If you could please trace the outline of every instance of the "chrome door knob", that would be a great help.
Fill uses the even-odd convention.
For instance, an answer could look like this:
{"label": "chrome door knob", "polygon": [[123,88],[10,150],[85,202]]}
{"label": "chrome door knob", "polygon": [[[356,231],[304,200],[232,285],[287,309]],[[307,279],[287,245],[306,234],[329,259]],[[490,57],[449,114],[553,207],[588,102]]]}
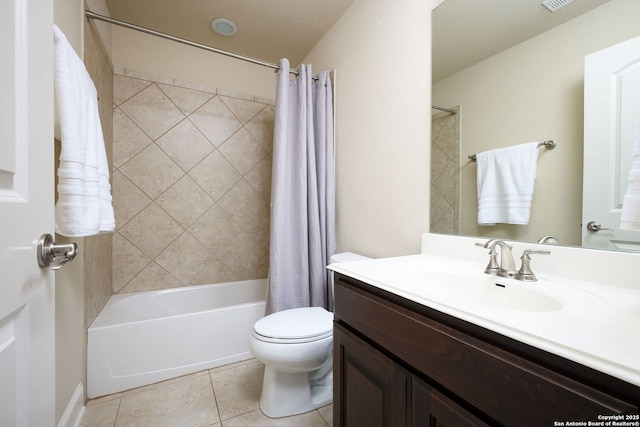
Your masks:
{"label": "chrome door knob", "polygon": [[66,244],[55,244],[53,237],[49,234],[43,234],[38,241],[37,248],[37,255],[38,263],[41,268],[49,268],[53,270],[58,270],[66,263],[74,259],[78,252],[76,243],[74,242]]}
{"label": "chrome door knob", "polygon": [[613,231],[615,231],[609,228],[603,228],[599,222],[595,221],[589,221],[586,226],[586,228],[590,231],[595,232],[604,230]]}

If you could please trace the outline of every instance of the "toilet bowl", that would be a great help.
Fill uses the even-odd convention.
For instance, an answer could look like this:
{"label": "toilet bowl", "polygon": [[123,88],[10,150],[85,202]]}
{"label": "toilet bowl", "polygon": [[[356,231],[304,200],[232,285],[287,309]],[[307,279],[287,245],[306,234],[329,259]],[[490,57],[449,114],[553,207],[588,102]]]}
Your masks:
{"label": "toilet bowl", "polygon": [[[333,313],[320,307],[306,307],[285,310],[266,316],[255,323],[250,341],[250,349],[255,358],[265,365],[260,407],[265,415],[275,418],[304,413],[331,403],[333,399],[333,374],[332,357],[333,335]],[[335,254],[330,258],[331,263],[368,259],[352,253]],[[330,275],[331,296],[334,278]]]}

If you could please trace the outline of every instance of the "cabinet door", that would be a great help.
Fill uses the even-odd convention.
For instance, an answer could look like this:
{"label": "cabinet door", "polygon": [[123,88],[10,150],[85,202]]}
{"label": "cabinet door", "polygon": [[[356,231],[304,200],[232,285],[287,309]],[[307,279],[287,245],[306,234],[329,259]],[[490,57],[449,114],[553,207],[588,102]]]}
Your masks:
{"label": "cabinet door", "polygon": [[392,427],[409,426],[408,409],[411,383],[409,373],[371,346],[337,324],[334,329],[334,426],[339,427]]}
{"label": "cabinet door", "polygon": [[418,378],[414,377],[412,385],[412,427],[464,427],[489,426],[457,404],[432,388]]}

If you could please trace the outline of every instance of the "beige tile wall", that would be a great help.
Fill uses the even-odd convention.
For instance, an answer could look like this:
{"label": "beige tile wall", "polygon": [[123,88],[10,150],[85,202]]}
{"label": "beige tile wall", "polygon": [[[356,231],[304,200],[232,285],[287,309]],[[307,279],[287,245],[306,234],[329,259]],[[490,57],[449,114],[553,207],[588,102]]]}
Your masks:
{"label": "beige tile wall", "polygon": [[432,117],[431,176],[430,231],[435,233],[458,234],[459,230],[460,156],[459,114],[444,113],[437,114]]}
{"label": "beige tile wall", "polygon": [[117,229],[114,238],[113,267],[113,290],[117,293],[234,281],[266,277],[268,268],[269,220],[273,123],[274,114],[273,101],[125,70],[116,70],[114,77],[113,121],[114,125],[114,159],[113,192]]}
{"label": "beige tile wall", "polygon": [[[85,327],[89,326],[112,294],[112,247],[113,235],[109,233],[83,238],[82,246],[84,267],[83,272],[85,316]],[[97,89],[99,98],[99,110],[108,161],[112,165],[113,157],[113,108],[113,68],[105,49],[98,36],[93,21],[85,24],[84,47],[84,63]]]}

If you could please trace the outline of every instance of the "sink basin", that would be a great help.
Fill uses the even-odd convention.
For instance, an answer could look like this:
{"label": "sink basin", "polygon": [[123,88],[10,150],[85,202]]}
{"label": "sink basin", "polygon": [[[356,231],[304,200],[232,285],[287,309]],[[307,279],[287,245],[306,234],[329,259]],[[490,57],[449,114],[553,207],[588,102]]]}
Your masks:
{"label": "sink basin", "polygon": [[455,266],[445,269],[429,266],[415,266],[400,268],[395,272],[397,279],[397,288],[413,295],[446,304],[458,306],[462,305],[532,312],[549,312],[562,310],[569,306],[589,307],[594,305],[607,306],[606,302],[597,296],[575,287],[546,280],[534,282],[525,282],[485,274],[481,272],[472,272]]}
{"label": "sink basin", "polygon": [[516,283],[512,280],[508,280],[498,277],[481,274],[475,275],[456,272],[442,271],[429,271],[415,274],[407,280],[405,290],[414,294],[429,297],[435,297],[447,299],[453,298],[458,302],[465,302],[500,308],[524,311],[556,311],[563,308],[562,302],[558,299],[536,289],[534,284]]}

